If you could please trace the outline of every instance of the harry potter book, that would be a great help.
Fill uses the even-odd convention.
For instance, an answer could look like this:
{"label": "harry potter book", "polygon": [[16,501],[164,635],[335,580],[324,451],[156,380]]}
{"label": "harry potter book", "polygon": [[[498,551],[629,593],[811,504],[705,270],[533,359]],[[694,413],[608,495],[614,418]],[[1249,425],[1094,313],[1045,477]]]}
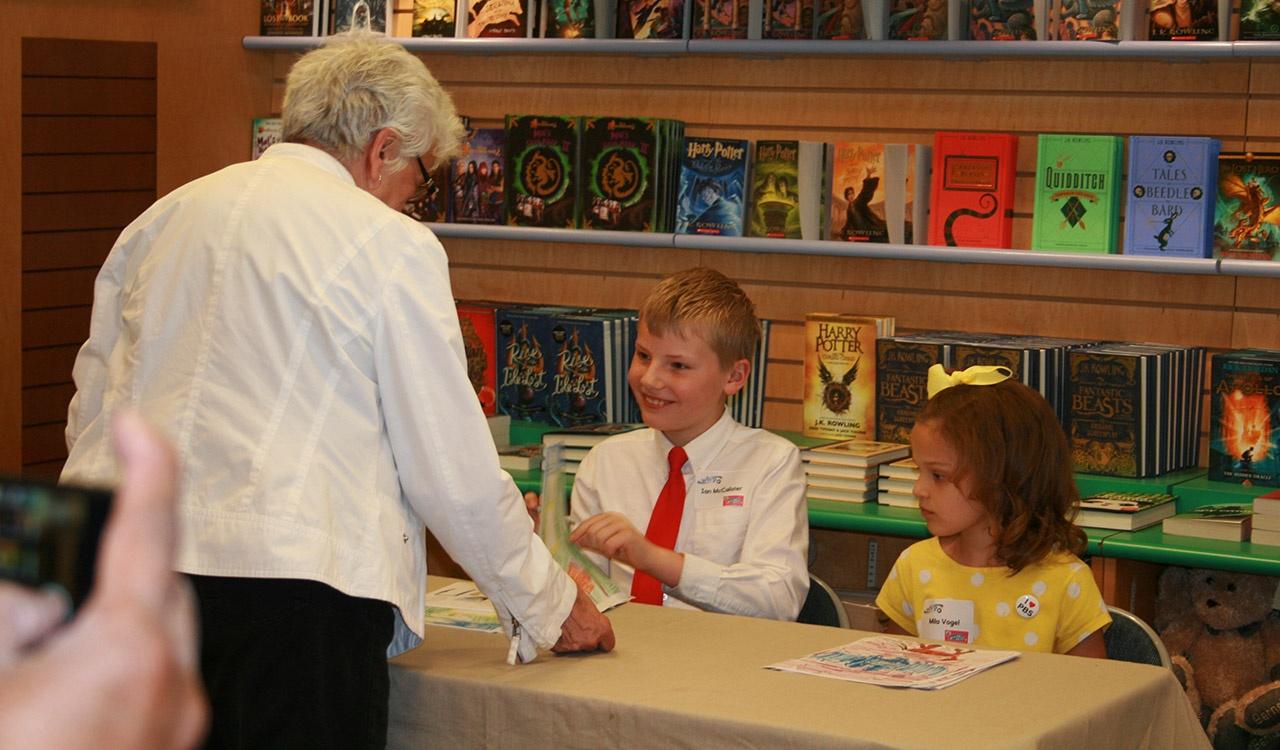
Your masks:
{"label": "harry potter book", "polygon": [[260,36],[316,36],[321,34],[320,23],[323,13],[321,0],[260,0]]}
{"label": "harry potter book", "polygon": [[929,238],[929,244],[956,247],[1008,248],[1012,246],[1012,223],[1017,151],[1017,137],[1011,134],[963,132],[937,132],[934,139]]}
{"label": "harry potter book", "polygon": [[1219,0],[1150,0],[1147,16],[1147,25],[1148,39],[1152,41],[1215,41],[1220,38],[1219,15]]}
{"label": "harry potter book", "polygon": [[766,10],[763,23],[763,39],[812,39],[814,35],[814,0],[764,0]]}
{"label": "harry potter book", "polygon": [[679,187],[674,231],[678,234],[701,234],[731,236],[741,236],[744,232],[745,199],[749,169],[750,141],[689,136],[685,138],[680,167]]}
{"label": "harry potter book", "polygon": [[1132,4],[1141,0],[1098,0],[1094,3],[1081,0],[1049,0],[1048,39],[1058,41],[1083,41],[1087,40],[1114,41],[1133,38],[1132,25],[1124,15],[1131,12]]}
{"label": "harry potter book", "polygon": [[749,237],[821,240],[824,216],[823,209],[823,194],[827,179],[827,144],[807,141],[761,141],[756,143],[751,180],[751,205],[747,224]]}
{"label": "harry potter book", "polygon": [[1215,353],[1211,364],[1208,475],[1209,480],[1280,487],[1280,356],[1280,352],[1261,350]]}
{"label": "harry potter book", "polygon": [[690,0],[618,0],[616,38],[639,39],[681,39],[687,36],[686,30],[688,10],[686,3]]}
{"label": "harry potter book", "polygon": [[463,33],[466,38],[519,38],[532,37],[535,27],[533,16],[536,9],[535,0],[461,0],[466,12]]}
{"label": "harry potter book", "polygon": [[749,14],[751,3],[747,0],[688,0],[691,11],[691,26],[690,37],[696,39],[747,39],[749,30]]}
{"label": "harry potter book", "polygon": [[1119,218],[1123,140],[1117,136],[1090,135],[1040,134],[1038,141],[1031,248],[1035,250],[1043,250],[1106,254],[1116,252]]}
{"label": "harry potter book", "polygon": [[1280,39],[1280,6],[1270,0],[1242,0],[1240,6],[1239,39],[1243,41],[1264,41]]}
{"label": "harry potter book", "polygon": [[1047,3],[1043,0],[1018,0],[1014,2],[997,2],[993,0],[965,0],[968,29],[968,39],[978,41],[1032,41],[1044,38],[1047,24]]}
{"label": "harry potter book", "polygon": [[804,412],[803,435],[818,437],[875,439],[876,369],[876,345],[878,336],[894,334],[894,318],[885,316],[859,316],[829,313],[810,313],[805,319],[804,388]]}
{"label": "harry potter book", "polygon": [[413,37],[454,37],[457,29],[456,4],[453,0],[414,0],[411,33]]}
{"label": "harry potter book", "polygon": [[924,228],[927,215],[931,148],[925,145],[840,142],[832,145],[832,175],[829,194],[831,207],[827,239],[834,240],[907,244],[925,244]]}
{"label": "harry potter book", "polygon": [[815,19],[815,35],[817,39],[827,39],[854,40],[870,38],[870,27],[865,10],[874,0],[820,0],[816,0]]}
{"label": "harry potter book", "polygon": [[896,40],[945,40],[950,37],[949,28],[951,23],[948,0],[888,0],[887,39]]}
{"label": "harry potter book", "polygon": [[500,128],[471,129],[458,155],[450,162],[450,185],[449,189],[453,223],[498,224],[502,222],[504,187],[504,130]]}
{"label": "harry potter book", "polygon": [[580,222],[578,211],[578,164],[580,117],[529,115],[506,115],[504,170],[506,177],[506,223],[510,225],[561,228],[577,228]]}
{"label": "harry potter book", "polygon": [[1153,255],[1163,257],[1203,258],[1212,256],[1214,204],[1217,181],[1219,142],[1215,138],[1150,136],[1134,135],[1129,139],[1128,180],[1124,253],[1132,255]]}
{"label": "harry potter book", "polygon": [[1219,257],[1253,260],[1272,260],[1280,246],[1280,154],[1223,153],[1219,158],[1218,182],[1214,224],[1214,251]]}

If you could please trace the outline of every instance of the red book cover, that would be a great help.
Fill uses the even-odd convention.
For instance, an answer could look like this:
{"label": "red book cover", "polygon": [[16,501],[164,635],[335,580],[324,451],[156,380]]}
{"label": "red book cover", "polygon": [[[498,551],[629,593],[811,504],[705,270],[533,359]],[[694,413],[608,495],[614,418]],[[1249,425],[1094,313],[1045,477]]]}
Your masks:
{"label": "red book cover", "polygon": [[929,244],[941,246],[1012,248],[1012,220],[1016,166],[1017,137],[1011,134],[966,132],[936,132],[934,142],[929,237]]}
{"label": "red book cover", "polygon": [[486,416],[493,416],[497,413],[496,390],[496,324],[494,306],[459,301],[457,309],[467,361],[468,376],[479,399]]}

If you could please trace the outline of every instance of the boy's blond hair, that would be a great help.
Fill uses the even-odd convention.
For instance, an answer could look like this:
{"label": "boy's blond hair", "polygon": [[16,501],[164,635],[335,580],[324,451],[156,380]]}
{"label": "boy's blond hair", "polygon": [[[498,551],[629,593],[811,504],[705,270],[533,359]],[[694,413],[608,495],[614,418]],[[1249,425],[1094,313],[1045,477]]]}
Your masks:
{"label": "boy's blond hair", "polygon": [[671,331],[683,336],[698,334],[705,340],[726,369],[738,360],[751,358],[760,336],[760,324],[756,317],[754,304],[737,283],[712,268],[695,267],[667,276],[649,292],[639,311],[640,318],[650,332],[661,336]]}

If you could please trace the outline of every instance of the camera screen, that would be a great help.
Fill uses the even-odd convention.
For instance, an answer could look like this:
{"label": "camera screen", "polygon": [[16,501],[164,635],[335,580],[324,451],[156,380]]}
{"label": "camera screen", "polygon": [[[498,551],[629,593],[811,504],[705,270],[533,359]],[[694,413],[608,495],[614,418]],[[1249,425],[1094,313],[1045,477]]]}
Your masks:
{"label": "camera screen", "polygon": [[76,608],[82,603],[92,588],[99,540],[110,506],[111,496],[109,492],[0,477],[0,577],[35,587],[53,585],[63,588]]}

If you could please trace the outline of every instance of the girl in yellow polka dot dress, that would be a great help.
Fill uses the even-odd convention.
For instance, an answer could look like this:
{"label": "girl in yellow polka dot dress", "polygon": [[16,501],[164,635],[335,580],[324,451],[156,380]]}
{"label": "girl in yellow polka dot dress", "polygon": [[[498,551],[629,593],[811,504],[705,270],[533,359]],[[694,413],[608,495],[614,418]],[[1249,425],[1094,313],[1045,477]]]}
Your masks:
{"label": "girl in yellow polka dot dress", "polygon": [[913,488],[932,538],[914,544],[901,554],[877,598],[877,606],[890,619],[889,632],[977,647],[1063,653],[1106,658],[1102,633],[1111,620],[1090,570],[1078,557],[1087,543],[1084,532],[1072,523],[1078,501],[1067,438],[1047,402],[1035,391],[1010,378],[1009,368],[981,366],[950,374],[937,364],[929,372],[929,399],[909,437],[920,476]]}

